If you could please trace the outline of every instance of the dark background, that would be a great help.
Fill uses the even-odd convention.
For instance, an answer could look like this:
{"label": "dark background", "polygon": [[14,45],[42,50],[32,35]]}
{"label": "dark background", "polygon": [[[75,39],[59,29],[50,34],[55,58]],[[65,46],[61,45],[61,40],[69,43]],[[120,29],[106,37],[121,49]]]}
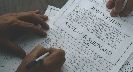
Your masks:
{"label": "dark background", "polygon": [[68,1],[66,0],[0,0],[0,15],[6,14],[9,13],[23,12],[36,10],[40,10],[41,14],[44,14],[46,10],[48,5],[50,5],[60,8]]}

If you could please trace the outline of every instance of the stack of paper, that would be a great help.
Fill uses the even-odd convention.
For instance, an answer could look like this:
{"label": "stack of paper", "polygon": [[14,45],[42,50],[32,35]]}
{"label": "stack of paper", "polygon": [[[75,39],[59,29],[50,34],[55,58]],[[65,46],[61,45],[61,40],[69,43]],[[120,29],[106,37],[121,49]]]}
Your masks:
{"label": "stack of paper", "polygon": [[[46,22],[49,24],[50,28],[47,32],[48,35],[47,38],[40,38],[40,37],[36,35],[28,34],[24,36],[16,41],[14,42],[20,46],[28,53],[38,44],[40,44],[44,46],[45,47],[49,47],[60,48],[66,51],[66,61],[61,70],[61,72],[132,72],[133,68],[132,59],[133,44],[132,42],[133,36],[133,23],[131,19],[133,18],[132,16],[133,14],[131,14],[127,17],[123,18],[119,17],[110,17],[110,10],[107,9],[105,5],[107,1],[105,0],[70,0],[60,9],[52,6],[48,6],[48,8],[45,14],[49,16],[49,20]],[[1,65],[3,66],[0,66],[0,72],[14,72],[21,62],[22,60],[15,56],[12,57],[12,56],[7,53],[0,53],[0,62],[4,62],[2,61],[9,62]],[[14,65],[14,67],[11,66]]]}

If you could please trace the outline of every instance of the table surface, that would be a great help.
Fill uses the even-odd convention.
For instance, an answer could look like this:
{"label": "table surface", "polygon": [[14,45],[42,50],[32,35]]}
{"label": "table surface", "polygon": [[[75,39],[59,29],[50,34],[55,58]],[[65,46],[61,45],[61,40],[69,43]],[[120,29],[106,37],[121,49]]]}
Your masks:
{"label": "table surface", "polygon": [[48,5],[50,5],[60,8],[68,1],[66,0],[0,0],[0,15],[1,15],[9,13],[23,12],[27,11],[40,10],[41,14],[44,14],[46,10]]}

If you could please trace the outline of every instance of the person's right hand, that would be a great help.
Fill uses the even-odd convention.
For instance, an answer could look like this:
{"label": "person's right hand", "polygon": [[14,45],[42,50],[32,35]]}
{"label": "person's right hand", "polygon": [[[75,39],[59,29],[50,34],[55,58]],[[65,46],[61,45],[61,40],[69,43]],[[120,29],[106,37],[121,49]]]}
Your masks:
{"label": "person's right hand", "polygon": [[123,10],[122,8],[125,0],[109,0],[106,5],[107,8],[109,9],[113,8],[110,14],[112,17],[117,17],[115,16],[120,15],[122,17],[128,16],[128,14],[130,14],[133,10],[133,0],[127,0],[126,5]]}
{"label": "person's right hand", "polygon": [[[60,72],[61,68],[63,65],[66,59],[65,58],[65,54],[64,50],[51,48],[49,49],[47,49],[40,45],[39,45],[35,47],[24,59],[16,71],[17,72]],[[43,62],[40,62],[30,69],[28,70],[25,68],[27,64],[34,60],[45,53],[47,52],[51,53],[41,61]]]}
{"label": "person's right hand", "polygon": [[39,10],[35,10],[37,11],[23,12],[17,13],[13,13],[7,14],[0,16],[0,49],[5,49],[5,50],[13,53],[22,57],[23,59],[26,55],[26,54],[24,50],[20,47],[16,45],[13,42],[12,44],[12,40],[14,40],[21,36],[22,35],[29,31],[34,32],[40,35],[41,36],[46,36],[47,34],[48,33],[44,32],[44,30],[36,26],[38,24],[39,24],[43,27],[41,28],[48,29],[49,29],[49,25],[45,22],[48,18],[47,16],[43,15],[42,16],[39,12]]}

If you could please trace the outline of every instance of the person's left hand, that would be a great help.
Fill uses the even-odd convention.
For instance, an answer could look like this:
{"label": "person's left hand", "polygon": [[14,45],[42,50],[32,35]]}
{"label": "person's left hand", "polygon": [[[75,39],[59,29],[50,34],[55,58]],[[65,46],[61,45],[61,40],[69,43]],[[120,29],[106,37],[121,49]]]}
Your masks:
{"label": "person's left hand", "polygon": [[[44,46],[39,45],[35,47],[24,59],[20,65],[17,69],[16,72],[60,72],[61,68],[63,65],[66,59],[65,58],[65,54],[64,50],[52,48],[48,49],[43,47]],[[28,70],[25,68],[27,64],[34,60],[45,53],[47,52],[51,53],[40,62],[38,63],[30,69]]]}
{"label": "person's left hand", "polygon": [[113,18],[114,17],[118,15],[120,15],[122,17],[128,16],[128,14],[130,14],[133,10],[133,0],[127,0],[126,4],[123,10],[122,8],[125,0],[109,0],[106,5],[106,7],[110,9],[111,8],[113,8],[110,14]]}
{"label": "person's left hand", "polygon": [[0,16],[0,47],[1,45],[0,49],[6,49],[6,50],[16,54],[24,58],[26,55],[25,51],[18,46],[12,43],[12,39],[13,40],[19,37],[23,34],[27,32],[28,31],[34,32],[42,36],[46,36],[47,35],[45,31],[44,33],[44,30],[36,26],[38,24],[39,24],[45,29],[49,29],[49,27],[47,23],[45,22],[48,18],[47,16],[39,14],[39,10],[35,10],[37,11],[25,12],[15,13],[7,14]]}

